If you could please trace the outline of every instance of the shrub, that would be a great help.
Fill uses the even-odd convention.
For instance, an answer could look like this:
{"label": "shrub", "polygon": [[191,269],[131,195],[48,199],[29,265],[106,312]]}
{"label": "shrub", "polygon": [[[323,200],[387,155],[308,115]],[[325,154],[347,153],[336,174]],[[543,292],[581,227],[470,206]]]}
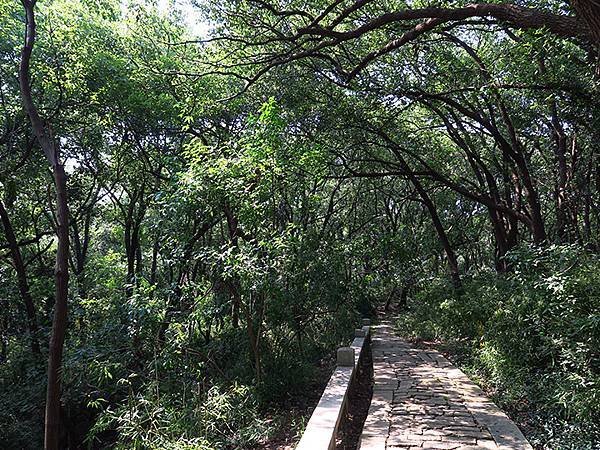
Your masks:
{"label": "shrub", "polygon": [[252,389],[246,386],[235,384],[228,387],[213,386],[204,394],[200,394],[190,386],[187,395],[181,396],[182,392],[166,393],[153,382],[149,382],[139,392],[131,394],[126,404],[121,405],[115,409],[109,408],[103,412],[92,429],[89,438],[90,442],[97,435],[108,429],[115,429],[119,434],[114,448],[174,449],[181,450],[185,449],[204,450],[226,448],[247,448],[256,444],[268,436],[270,429],[268,423],[260,418],[256,396]]}

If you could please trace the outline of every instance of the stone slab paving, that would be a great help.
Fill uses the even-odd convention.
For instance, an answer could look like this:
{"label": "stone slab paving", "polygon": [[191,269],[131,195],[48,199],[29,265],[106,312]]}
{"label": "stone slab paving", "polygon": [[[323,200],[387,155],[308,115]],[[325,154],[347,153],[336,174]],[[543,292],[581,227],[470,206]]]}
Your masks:
{"label": "stone slab paving", "polygon": [[532,450],[531,446],[516,425],[461,371],[455,367],[437,351],[430,349],[420,349],[396,336],[389,322],[372,328],[372,350],[374,374],[373,396],[368,415],[364,425],[359,446],[360,450],[475,449],[509,449]]}

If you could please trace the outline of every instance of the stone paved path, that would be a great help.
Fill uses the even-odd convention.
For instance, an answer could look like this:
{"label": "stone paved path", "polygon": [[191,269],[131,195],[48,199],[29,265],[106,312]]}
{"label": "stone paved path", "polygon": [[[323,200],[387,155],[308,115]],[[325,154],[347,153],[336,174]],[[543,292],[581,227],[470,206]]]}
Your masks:
{"label": "stone paved path", "polygon": [[481,389],[472,382],[437,351],[420,349],[397,337],[389,322],[372,328],[372,349],[374,372],[374,387],[372,401],[362,434],[359,450],[442,449],[516,449],[531,450],[532,448],[516,425],[495,405],[485,396]]}

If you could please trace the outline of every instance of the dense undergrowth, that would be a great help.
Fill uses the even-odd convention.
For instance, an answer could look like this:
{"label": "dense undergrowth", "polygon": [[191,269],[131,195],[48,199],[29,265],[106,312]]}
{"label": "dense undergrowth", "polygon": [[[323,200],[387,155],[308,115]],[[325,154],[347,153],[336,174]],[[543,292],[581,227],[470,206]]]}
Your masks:
{"label": "dense undergrowth", "polygon": [[[89,277],[96,277],[96,288],[74,305],[63,370],[64,393],[62,414],[65,425],[64,441],[69,448],[164,449],[235,449],[254,448],[278,437],[282,430],[300,432],[312,400],[311,392],[319,393],[330,371],[332,350],[348,340],[368,302],[360,283],[348,288],[343,283],[345,273],[332,257],[334,250],[305,264],[283,285],[276,281],[261,288],[267,303],[260,346],[261,368],[258,380],[253,352],[248,343],[247,326],[234,327],[218,294],[205,295],[207,284],[201,281],[183,295],[182,306],[186,314],[172,317],[163,342],[158,338],[170,292],[153,290],[141,284],[124,303],[120,282],[105,269],[116,263],[108,254]],[[0,368],[0,448],[37,449],[42,446],[45,388],[43,359],[35,359],[23,341],[14,340]],[[325,277],[330,281],[309,286],[309,280],[319,280]],[[296,251],[292,260],[301,259],[302,251]]]}
{"label": "dense undergrowth", "polygon": [[512,269],[508,274],[481,273],[465,279],[464,288],[461,292],[452,291],[445,280],[433,279],[423,283],[397,324],[401,334],[420,339],[441,341],[464,369],[492,394],[494,400],[515,418],[532,443],[540,448],[555,449],[596,449],[600,435],[600,281],[597,276],[600,266],[600,259],[572,246],[553,246],[542,250],[525,246],[508,256]]}
{"label": "dense undergrowth", "polygon": [[[303,427],[303,411],[310,406],[311,397],[307,392],[320,392],[324,374],[328,371],[330,349],[348,338],[347,334],[325,319],[307,330],[315,339],[308,339],[300,352],[296,346],[284,352],[265,351],[263,381],[256,383],[250,358],[247,354],[243,333],[229,329],[214,337],[210,344],[182,342],[178,348],[172,347],[154,359],[141,359],[124,341],[122,346],[99,348],[95,346],[69,348],[64,367],[65,392],[63,413],[72,448],[163,449],[234,449],[253,448],[275,437],[285,428],[298,433]],[[43,433],[44,365],[22,354],[12,352],[7,364],[0,365],[0,427],[2,431],[2,448],[40,449]],[[347,330],[353,329],[349,320]]]}
{"label": "dense undergrowth", "polygon": [[[304,413],[328,376],[331,354],[375,304],[412,292],[412,305],[399,328],[409,335],[444,341],[461,351],[463,363],[525,427],[532,441],[550,448],[587,448],[598,438],[599,314],[600,232],[600,87],[593,41],[600,33],[588,34],[578,13],[598,0],[526,2],[482,8],[511,10],[509,15],[466,18],[458,2],[319,0],[0,0],[0,449],[49,449],[242,449],[276,445],[281,430],[301,430]],[[515,11],[528,17],[550,17],[559,31],[510,23]],[[524,248],[504,255],[525,241],[547,249]],[[446,280],[464,288],[454,292]]]}

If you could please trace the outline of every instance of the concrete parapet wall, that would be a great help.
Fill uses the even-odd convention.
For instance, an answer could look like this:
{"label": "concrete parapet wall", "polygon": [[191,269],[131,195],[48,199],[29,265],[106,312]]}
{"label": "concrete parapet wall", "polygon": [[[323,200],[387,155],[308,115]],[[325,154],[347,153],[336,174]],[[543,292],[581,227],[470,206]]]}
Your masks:
{"label": "concrete parapet wall", "polygon": [[296,450],[330,450],[335,449],[337,432],[340,424],[346,412],[349,392],[369,338],[370,324],[369,320],[364,318],[362,328],[355,330],[355,337],[349,347],[339,348],[337,354],[337,365],[308,423]]}

